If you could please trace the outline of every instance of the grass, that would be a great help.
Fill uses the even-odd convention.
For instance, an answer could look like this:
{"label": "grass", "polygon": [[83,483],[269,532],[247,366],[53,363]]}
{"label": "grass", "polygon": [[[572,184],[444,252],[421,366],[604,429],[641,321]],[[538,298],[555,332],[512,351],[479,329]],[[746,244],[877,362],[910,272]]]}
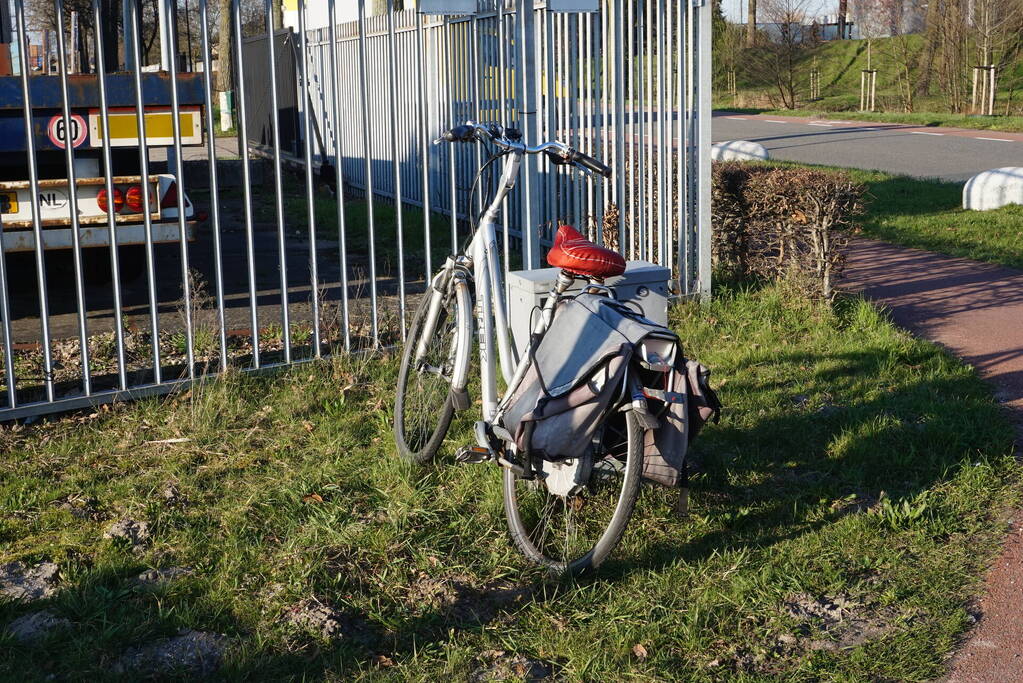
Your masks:
{"label": "grass", "polygon": [[907,246],[1023,269],[1023,206],[1013,205],[990,211],[970,211],[961,209],[963,183],[922,180],[875,171],[848,170],[851,175],[868,186],[871,195],[867,214],[860,223],[866,236]]}
{"label": "grass", "polygon": [[[228,634],[231,643],[222,674],[227,679],[465,680],[500,651],[549,661],[566,680],[926,680],[941,675],[946,655],[967,624],[966,606],[1005,528],[1002,511],[1018,502],[1019,469],[1010,455],[1012,432],[985,387],[970,370],[933,345],[912,339],[859,298],[843,299],[832,308],[806,302],[779,287],[721,288],[712,304],[681,306],[672,316],[690,354],[712,367],[728,413],[699,437],[691,518],[673,519],[674,491],[644,489],[624,544],[596,578],[555,582],[525,565],[506,537],[496,469],[452,464],[449,451],[438,466],[416,470],[395,458],[388,424],[397,361],[352,356],[259,376],[234,373],[175,396],[0,431],[0,562],[52,559],[61,565],[65,588],[45,605],[75,624],[58,642],[22,645],[0,635],[0,679],[111,678],[110,665],[128,648],[187,628]],[[330,642],[287,625],[287,608],[311,596],[342,611],[345,637]],[[139,552],[101,538],[104,528],[123,516],[149,522],[153,541]],[[149,567],[190,566],[196,572],[156,591],[131,588],[130,579]],[[807,617],[790,605],[844,599],[851,616],[840,625]],[[0,625],[39,607],[0,603]],[[465,414],[454,426],[450,446],[469,440],[471,416]],[[160,493],[171,482],[179,494],[169,504]]]}

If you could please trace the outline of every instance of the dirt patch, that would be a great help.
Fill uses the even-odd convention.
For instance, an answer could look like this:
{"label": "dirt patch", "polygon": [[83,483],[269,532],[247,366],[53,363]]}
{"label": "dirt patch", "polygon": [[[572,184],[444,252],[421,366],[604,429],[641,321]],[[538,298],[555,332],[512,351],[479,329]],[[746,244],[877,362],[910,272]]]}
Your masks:
{"label": "dirt patch", "polygon": [[163,569],[150,569],[141,573],[135,578],[134,584],[147,587],[157,587],[165,585],[179,578],[192,575],[194,573],[192,569],[187,567],[171,567]]}
{"label": "dirt patch", "polygon": [[134,550],[142,549],[148,542],[150,538],[149,526],[147,522],[138,521],[130,518],[124,518],[114,523],[104,532],[103,537],[109,539],[125,544]]}
{"label": "dirt patch", "polygon": [[314,599],[307,599],[289,608],[285,615],[286,622],[302,631],[312,633],[326,640],[347,639],[366,646],[376,641],[376,631],[368,621],[360,616],[345,612]]}
{"label": "dirt patch", "polygon": [[92,521],[98,521],[102,520],[107,516],[99,509],[99,501],[95,498],[78,494],[71,494],[64,498],[59,504],[59,508],[67,511],[73,516],[78,519]]}
{"label": "dirt patch", "polygon": [[164,677],[172,675],[195,677],[203,677],[210,676],[218,670],[221,664],[226,641],[224,636],[212,633],[195,631],[186,629],[174,637],[160,640],[147,645],[129,649],[118,660],[114,666],[114,672],[121,674],[130,674],[141,677]]}
{"label": "dirt patch", "polygon": [[179,488],[176,482],[169,481],[164,484],[159,493],[160,497],[166,506],[171,507],[183,507],[188,504],[188,500],[186,496],[180,492]]}
{"label": "dirt patch", "polygon": [[472,682],[513,680],[534,681],[553,680],[555,667],[552,663],[518,654],[508,653],[498,650],[491,650],[481,653],[478,659],[480,664],[468,678]]}
{"label": "dirt patch", "polygon": [[408,587],[406,601],[418,612],[437,611],[454,627],[473,626],[488,623],[496,618],[499,613],[527,600],[532,593],[532,588],[508,581],[497,581],[478,586],[473,585],[471,578],[459,575],[439,578],[420,573],[418,578]]}
{"label": "dirt patch", "polygon": [[798,594],[790,597],[784,604],[784,611],[799,622],[798,631],[804,638],[786,634],[778,638],[778,647],[791,650],[816,650],[839,651],[856,647],[882,636],[893,628],[899,617],[898,612],[892,608],[873,609],[845,596],[815,598],[806,594]]}
{"label": "dirt patch", "polygon": [[20,562],[16,561],[0,566],[0,594],[14,600],[31,601],[49,597],[55,593],[58,579],[59,569],[57,565],[51,562],[44,562],[30,568]]}
{"label": "dirt patch", "polygon": [[7,631],[18,641],[22,643],[32,643],[42,641],[55,632],[71,626],[71,622],[49,610],[45,610],[27,614],[12,621],[7,627]]}

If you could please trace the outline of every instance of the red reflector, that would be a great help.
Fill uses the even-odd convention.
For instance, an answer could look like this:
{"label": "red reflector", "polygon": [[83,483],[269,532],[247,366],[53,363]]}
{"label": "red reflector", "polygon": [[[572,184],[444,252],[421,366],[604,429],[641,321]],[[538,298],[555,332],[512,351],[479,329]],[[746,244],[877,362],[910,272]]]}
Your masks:
{"label": "red reflector", "polygon": [[[108,212],[109,209],[107,189],[103,188],[97,194],[96,200],[99,207],[103,212]],[[113,192],[113,208],[114,212],[120,211],[124,203],[124,196],[120,189],[114,187]]]}
{"label": "red reflector", "polygon": [[171,182],[168,187],[166,192],[161,201],[160,208],[176,208],[178,198],[176,182]]}
{"label": "red reflector", "polygon": [[[142,213],[144,210],[144,201],[143,190],[140,185],[136,185],[129,188],[125,194],[125,207],[132,213]],[[155,202],[151,194],[150,198],[151,208]]]}

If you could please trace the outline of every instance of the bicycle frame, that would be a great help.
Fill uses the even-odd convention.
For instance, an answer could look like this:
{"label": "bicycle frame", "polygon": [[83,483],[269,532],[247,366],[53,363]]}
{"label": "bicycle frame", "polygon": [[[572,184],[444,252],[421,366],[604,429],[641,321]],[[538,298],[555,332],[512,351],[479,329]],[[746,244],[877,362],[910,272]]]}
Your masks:
{"label": "bicycle frame", "polygon": [[[503,278],[503,267],[497,242],[498,220],[502,203],[515,186],[524,150],[512,150],[505,154],[498,189],[483,215],[468,248],[468,259],[450,259],[434,284],[431,305],[426,324],[429,331],[435,328],[443,297],[443,288],[437,286],[448,281],[456,267],[467,268],[471,265],[476,293],[476,324],[481,380],[481,389],[484,421],[493,422],[498,414],[499,403],[496,368],[498,362],[509,391],[515,386],[524,372],[526,364],[517,358],[510,341],[506,296]],[[533,332],[542,336],[550,321],[558,298],[557,294],[548,299]],[[426,349],[418,349],[416,357],[421,357]],[[467,376],[456,369],[455,376]],[[466,387],[452,387],[457,393]]]}

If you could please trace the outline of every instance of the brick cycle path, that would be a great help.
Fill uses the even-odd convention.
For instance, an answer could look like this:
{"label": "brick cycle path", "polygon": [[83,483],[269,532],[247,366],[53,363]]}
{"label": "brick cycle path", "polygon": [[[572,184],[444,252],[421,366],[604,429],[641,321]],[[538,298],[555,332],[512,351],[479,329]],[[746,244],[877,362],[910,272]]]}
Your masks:
{"label": "brick cycle path", "polygon": [[[1023,271],[864,239],[855,239],[848,247],[844,289],[862,291],[867,298],[886,307],[897,324],[919,336],[941,344],[976,369],[979,375],[993,386],[996,399],[1008,409],[1017,427],[1017,444],[1023,444]],[[1013,521],[1001,554],[987,573],[978,623],[954,657],[948,675],[942,680],[948,683],[1007,683],[1023,679],[1023,511]]]}

